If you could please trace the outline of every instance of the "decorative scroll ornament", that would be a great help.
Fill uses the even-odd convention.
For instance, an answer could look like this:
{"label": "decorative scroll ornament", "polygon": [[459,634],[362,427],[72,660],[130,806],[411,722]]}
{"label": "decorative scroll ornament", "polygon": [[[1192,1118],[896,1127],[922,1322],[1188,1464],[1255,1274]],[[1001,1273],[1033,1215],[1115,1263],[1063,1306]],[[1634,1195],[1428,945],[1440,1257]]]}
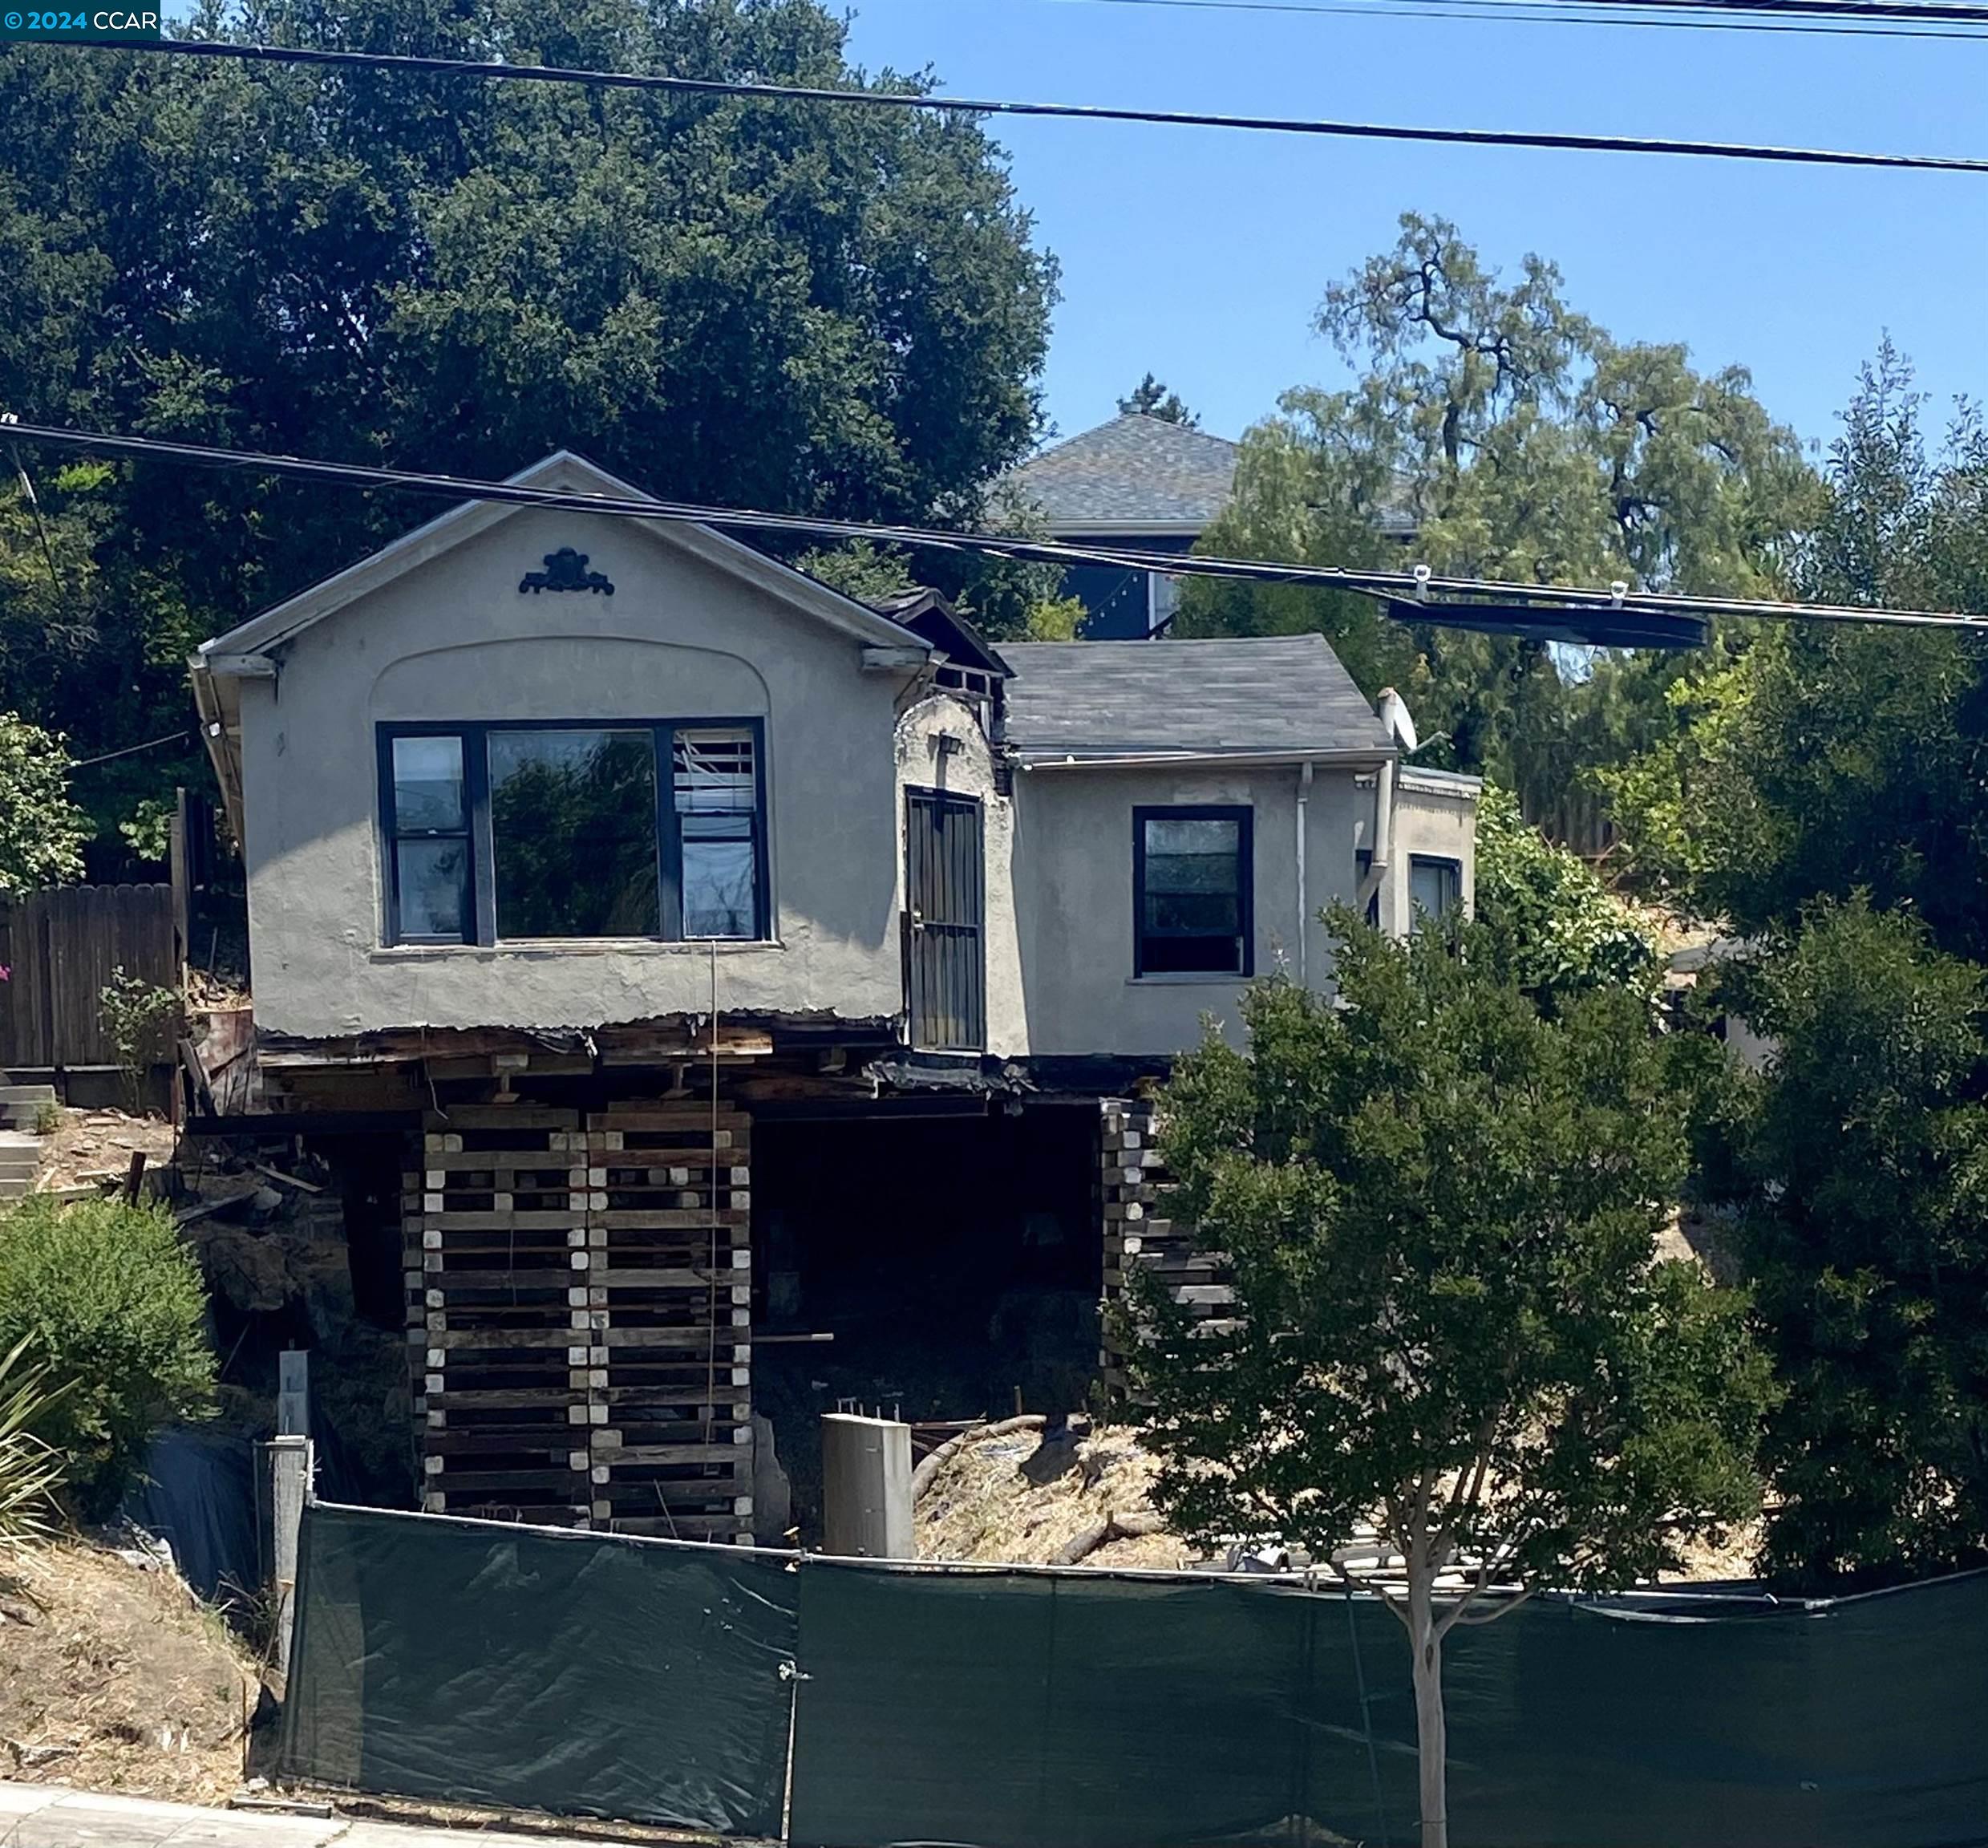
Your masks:
{"label": "decorative scroll ornament", "polygon": [[544,556],[545,570],[529,572],[520,581],[520,592],[585,592],[613,596],[614,586],[604,573],[587,569],[589,555],[577,553],[573,548],[565,547]]}

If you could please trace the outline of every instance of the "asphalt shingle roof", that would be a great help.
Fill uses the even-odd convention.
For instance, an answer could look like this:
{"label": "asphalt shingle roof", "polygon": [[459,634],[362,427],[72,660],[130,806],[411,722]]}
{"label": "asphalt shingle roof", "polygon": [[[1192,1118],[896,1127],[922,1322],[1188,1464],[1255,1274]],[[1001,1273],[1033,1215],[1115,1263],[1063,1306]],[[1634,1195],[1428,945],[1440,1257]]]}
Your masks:
{"label": "asphalt shingle roof", "polygon": [[1090,523],[1175,525],[1183,532],[1198,533],[1214,518],[1230,497],[1237,446],[1224,439],[1169,421],[1129,413],[1057,444],[1013,470],[1007,479],[1027,500],[1039,507],[1051,527],[1066,530]]}
{"label": "asphalt shingle roof", "polygon": [[1389,735],[1323,637],[1308,635],[1271,638],[1004,644],[1001,653],[1014,674],[1006,687],[1006,740],[1027,760],[1180,754],[1385,752],[1392,748]]}

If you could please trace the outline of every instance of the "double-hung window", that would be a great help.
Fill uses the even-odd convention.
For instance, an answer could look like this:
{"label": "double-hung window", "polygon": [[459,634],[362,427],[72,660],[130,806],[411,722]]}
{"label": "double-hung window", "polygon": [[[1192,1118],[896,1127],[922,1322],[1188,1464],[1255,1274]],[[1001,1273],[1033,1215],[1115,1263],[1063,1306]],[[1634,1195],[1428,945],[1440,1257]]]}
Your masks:
{"label": "double-hung window", "polygon": [[768,933],[761,730],[755,722],[718,725],[618,722],[605,724],[394,725],[381,733],[382,833],[387,858],[386,942],[485,944],[539,940],[762,938]]}
{"label": "double-hung window", "polygon": [[1252,973],[1252,812],[1247,806],[1180,806],[1134,809],[1135,975],[1205,974],[1248,976]]}
{"label": "double-hung window", "polygon": [[391,791],[387,831],[398,906],[397,938],[410,942],[456,942],[474,940],[474,909],[471,881],[472,817],[463,738],[458,736],[411,736],[391,738],[387,752]]}

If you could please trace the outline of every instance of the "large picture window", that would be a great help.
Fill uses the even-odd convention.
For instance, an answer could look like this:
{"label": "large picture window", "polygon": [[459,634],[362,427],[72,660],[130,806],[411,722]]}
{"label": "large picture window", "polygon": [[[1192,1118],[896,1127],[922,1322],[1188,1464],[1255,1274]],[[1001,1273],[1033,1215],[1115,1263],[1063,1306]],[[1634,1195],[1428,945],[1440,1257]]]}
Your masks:
{"label": "large picture window", "polygon": [[758,723],[391,726],[381,732],[382,833],[387,860],[386,942],[485,944],[551,939],[757,939],[767,934],[763,784]]}
{"label": "large picture window", "polygon": [[1135,812],[1136,975],[1205,974],[1247,976],[1252,973],[1251,812],[1247,807],[1136,808]]}

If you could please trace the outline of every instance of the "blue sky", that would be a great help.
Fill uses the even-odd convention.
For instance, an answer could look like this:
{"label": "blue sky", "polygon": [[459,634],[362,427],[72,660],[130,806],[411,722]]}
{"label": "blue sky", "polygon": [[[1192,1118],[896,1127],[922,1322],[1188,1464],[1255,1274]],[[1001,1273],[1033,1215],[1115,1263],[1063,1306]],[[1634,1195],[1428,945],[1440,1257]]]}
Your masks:
{"label": "blue sky", "polygon": [[[1236,436],[1293,384],[1337,383],[1344,371],[1310,322],[1326,282],[1391,243],[1403,210],[1444,214],[1500,267],[1534,249],[1560,263],[1571,302],[1622,338],[1682,339],[1701,367],[1743,363],[1772,414],[1823,443],[1884,330],[1915,361],[1936,427],[1955,392],[1988,394],[1981,333],[1988,305],[1988,176],[1780,167],[1699,160],[1320,141],[1261,134],[1009,119],[994,124],[1043,241],[1063,263],[1063,291],[1046,375],[1048,411],[1066,435],[1103,419],[1145,369],[1158,371],[1221,434]],[[1988,38],[1978,43],[1437,18],[1222,13],[1077,0],[853,0],[851,56],[868,67],[933,68],[958,93],[1418,124],[1644,135],[1988,156]]]}

